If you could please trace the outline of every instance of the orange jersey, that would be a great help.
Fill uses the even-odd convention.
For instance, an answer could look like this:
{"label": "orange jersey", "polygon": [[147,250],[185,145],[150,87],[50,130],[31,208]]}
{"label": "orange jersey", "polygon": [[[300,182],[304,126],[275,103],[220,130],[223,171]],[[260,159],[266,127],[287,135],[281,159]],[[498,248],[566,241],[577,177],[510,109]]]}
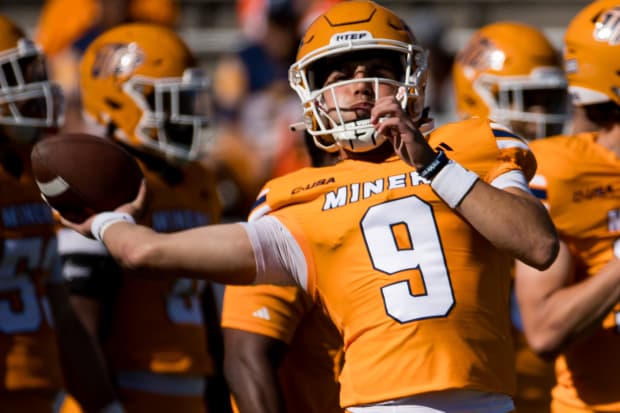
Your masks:
{"label": "orange jersey", "polygon": [[[614,153],[596,143],[597,133],[586,133],[575,136],[551,138],[533,142],[531,146],[539,162],[539,170],[532,184],[533,189],[546,204],[557,228],[562,237],[570,246],[576,261],[576,281],[593,276],[614,256],[614,249],[620,236],[620,162]],[[554,399],[575,407],[589,406],[597,411],[620,411],[620,355],[618,351],[620,347],[620,304],[603,321],[600,329],[584,340],[574,344],[556,361],[557,384],[553,392]]]}
{"label": "orange jersey", "polygon": [[279,371],[281,385],[288,411],[302,413],[339,413],[343,411],[339,406],[339,387],[337,380],[342,359],[342,341],[338,332],[319,306],[313,305],[309,296],[299,288],[264,285],[247,287],[231,286],[226,287],[222,315],[222,327],[241,330],[270,337],[286,343],[290,346]]}
{"label": "orange jersey", "polygon": [[514,285],[511,300],[511,311],[513,326],[513,339],[515,344],[516,362],[516,380],[517,386],[513,399],[515,406],[516,412],[533,413],[549,413],[551,405],[551,390],[555,384],[555,378],[554,363],[543,359],[539,356],[531,349],[524,333],[519,307],[517,303]]}
{"label": "orange jersey", "polygon": [[555,383],[555,376],[553,367],[553,363],[542,359],[531,350],[524,335],[521,331],[514,329],[514,336],[516,355],[516,370],[517,388],[513,398],[517,412],[530,413],[547,413],[550,411],[551,399],[551,390]]}
{"label": "orange jersey", "polygon": [[[341,405],[345,407],[378,402],[449,389],[465,389],[511,394],[514,389],[514,355],[510,329],[509,302],[511,257],[498,250],[444,203],[412,168],[394,156],[382,164],[348,159],[330,167],[308,168],[268,183],[257,203],[254,215],[271,211],[288,228],[303,250],[307,267],[307,291],[323,305],[344,337],[345,364],[341,376]],[[484,179],[491,180],[504,172],[518,169],[530,174],[535,170],[535,161],[525,142],[503,129],[493,129],[487,120],[473,119],[447,125],[432,132],[428,140],[433,147],[441,146],[449,156]]]}
{"label": "orange jersey", "polygon": [[4,411],[2,403],[2,392],[17,390],[47,390],[56,391],[64,387],[51,314],[46,292],[49,283],[62,283],[58,258],[55,222],[50,208],[41,200],[40,193],[32,177],[25,173],[18,179],[7,173],[0,164],[0,375],[2,379],[0,386],[0,410]]}
{"label": "orange jersey", "polygon": [[[201,303],[201,293],[202,285],[200,281],[187,279],[167,280],[146,279],[139,276],[125,276],[115,299],[114,316],[110,324],[110,333],[103,347],[114,370],[143,370],[158,373],[203,375],[212,373],[212,361],[208,353]],[[150,203],[141,223],[153,228],[158,232],[170,232],[213,223],[219,221],[219,204],[212,175],[198,164],[193,164],[186,169],[183,183],[171,185],[164,181],[161,176],[145,170],[150,196]]]}

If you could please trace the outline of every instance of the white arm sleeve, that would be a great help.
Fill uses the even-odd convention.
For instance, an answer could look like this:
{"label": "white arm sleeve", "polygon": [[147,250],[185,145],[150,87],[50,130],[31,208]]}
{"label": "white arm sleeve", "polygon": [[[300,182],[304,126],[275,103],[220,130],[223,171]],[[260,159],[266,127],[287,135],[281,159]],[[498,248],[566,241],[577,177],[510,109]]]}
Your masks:
{"label": "white arm sleeve", "polygon": [[297,285],[307,291],[307,264],[301,248],[291,233],[275,216],[264,216],[257,220],[250,222],[241,223],[247,232],[252,245],[256,261],[256,273],[255,284]]}

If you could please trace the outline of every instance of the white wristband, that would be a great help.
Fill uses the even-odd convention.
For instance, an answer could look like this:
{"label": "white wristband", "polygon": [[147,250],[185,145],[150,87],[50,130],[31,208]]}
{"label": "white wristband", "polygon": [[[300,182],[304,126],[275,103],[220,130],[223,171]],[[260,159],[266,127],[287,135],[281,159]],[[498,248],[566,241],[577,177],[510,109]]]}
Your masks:
{"label": "white wristband", "polygon": [[479,178],[477,174],[466,169],[454,161],[450,160],[448,164],[432,179],[431,186],[435,193],[452,208],[457,207]]}
{"label": "white wristband", "polygon": [[113,224],[119,222],[128,222],[135,225],[135,220],[130,214],[121,212],[104,212],[96,215],[91,225],[91,232],[94,238],[102,242],[103,242],[103,236],[106,230]]}

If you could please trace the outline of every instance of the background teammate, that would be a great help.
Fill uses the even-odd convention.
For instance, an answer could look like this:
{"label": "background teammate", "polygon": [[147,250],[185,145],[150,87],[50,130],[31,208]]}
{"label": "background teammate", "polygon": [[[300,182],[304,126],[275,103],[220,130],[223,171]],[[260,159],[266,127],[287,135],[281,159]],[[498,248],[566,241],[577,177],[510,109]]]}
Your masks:
{"label": "background teammate", "polygon": [[[209,84],[186,45],[176,33],[166,27],[148,23],[131,23],[109,29],[96,38],[85,51],[80,68],[80,87],[85,116],[100,126],[102,136],[115,140],[137,158],[152,192],[149,206],[140,221],[159,232],[172,232],[219,221],[220,211],[212,174],[196,161],[203,152],[211,126]],[[204,391],[219,390],[208,398],[214,412],[225,411],[228,396],[216,382],[221,372],[221,362],[210,354],[219,339],[219,323],[206,324],[201,303],[203,294],[212,294],[204,282],[177,277],[164,280],[156,278],[156,273],[143,272],[131,277],[117,266],[101,245],[70,231],[64,231],[61,240],[65,276],[71,283],[72,302],[91,334],[98,339],[115,378],[119,394],[127,412],[205,412]],[[206,386],[208,376],[215,378],[212,386]]]}
{"label": "background teammate", "polygon": [[556,359],[557,384],[553,390],[552,412],[557,413],[620,411],[620,378],[616,373],[620,367],[620,358],[616,350],[620,344],[618,332],[620,288],[620,266],[618,247],[620,228],[617,224],[620,208],[620,202],[615,194],[620,182],[619,168],[620,142],[620,116],[619,73],[620,1],[600,0],[587,5],[571,21],[565,34],[564,59],[569,91],[573,105],[580,107],[590,121],[599,127],[596,131],[535,141],[531,145],[539,164],[537,175],[532,182],[532,189],[546,204],[562,239],[559,256],[548,270],[541,272],[517,263],[516,286],[526,334],[533,349],[542,354]]}
{"label": "background teammate", "polygon": [[[568,108],[566,82],[558,53],[542,32],[535,27],[518,22],[505,21],[486,25],[475,32],[457,56],[453,68],[453,81],[458,113],[465,118],[477,117],[488,118],[503,123],[529,141],[562,132],[565,123]],[[550,411],[551,389],[555,382],[553,364],[537,356],[526,343],[518,306],[513,294],[511,301],[511,312],[516,351],[517,389],[514,398],[517,411],[532,413]]]}
{"label": "background teammate", "polygon": [[11,21],[0,15],[0,284],[0,411],[44,413],[58,412],[62,406],[67,390],[77,398],[86,411],[115,413],[123,410],[114,402],[115,396],[93,342],[73,312],[60,270],[60,260],[56,235],[57,227],[52,211],[42,200],[30,169],[30,151],[38,139],[62,123],[62,93],[57,85],[49,81],[45,57],[37,46]]}

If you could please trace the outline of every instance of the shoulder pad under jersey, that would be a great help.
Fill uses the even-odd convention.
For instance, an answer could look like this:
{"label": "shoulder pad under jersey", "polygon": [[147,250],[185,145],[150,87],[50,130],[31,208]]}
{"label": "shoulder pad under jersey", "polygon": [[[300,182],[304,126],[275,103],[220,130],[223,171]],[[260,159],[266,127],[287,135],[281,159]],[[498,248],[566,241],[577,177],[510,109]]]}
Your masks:
{"label": "shoulder pad under jersey", "polygon": [[483,118],[472,118],[466,120],[450,123],[436,129],[429,135],[429,142],[433,148],[444,150],[448,157],[458,162],[465,167],[479,174],[485,181],[489,182],[502,173],[512,169],[521,169],[528,180],[532,178],[536,169],[536,161],[529,148],[527,141],[515,134],[507,127]]}
{"label": "shoulder pad under jersey", "polygon": [[259,194],[249,214],[248,221],[255,220],[272,211],[288,206],[311,201],[322,195],[326,191],[333,189],[336,185],[336,175],[332,173],[332,167],[326,167],[314,168],[308,167],[274,179],[267,182]]}

